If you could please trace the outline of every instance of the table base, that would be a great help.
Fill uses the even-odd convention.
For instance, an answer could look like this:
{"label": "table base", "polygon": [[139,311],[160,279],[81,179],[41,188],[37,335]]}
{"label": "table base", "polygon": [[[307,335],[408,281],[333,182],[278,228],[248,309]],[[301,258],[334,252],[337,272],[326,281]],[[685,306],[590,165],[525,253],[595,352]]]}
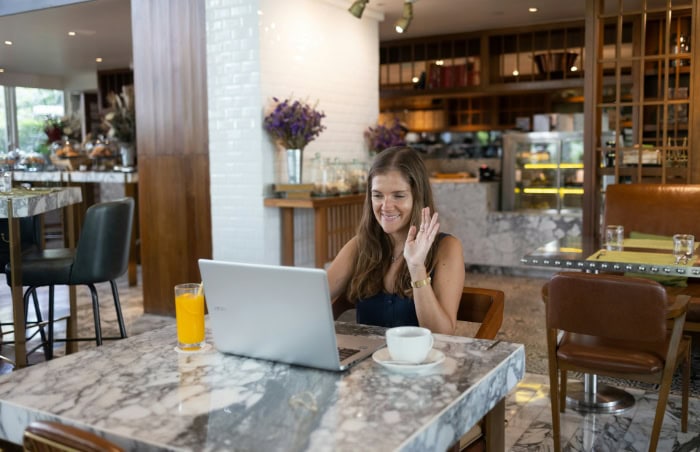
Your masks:
{"label": "table base", "polygon": [[627,410],[633,406],[635,402],[634,397],[628,392],[618,388],[603,384],[598,384],[595,393],[591,394],[586,391],[583,383],[571,383],[567,385],[567,392],[566,405],[570,408],[583,413],[605,413],[616,414]]}

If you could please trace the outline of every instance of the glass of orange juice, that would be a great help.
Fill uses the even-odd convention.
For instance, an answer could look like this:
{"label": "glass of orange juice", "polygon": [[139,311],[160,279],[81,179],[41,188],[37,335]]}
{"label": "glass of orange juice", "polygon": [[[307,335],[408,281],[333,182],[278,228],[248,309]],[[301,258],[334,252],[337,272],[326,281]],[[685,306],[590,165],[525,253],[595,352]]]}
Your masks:
{"label": "glass of orange juice", "polygon": [[205,341],[204,296],[200,283],[187,283],[185,284],[179,284],[175,286],[175,303],[177,331],[178,347],[181,351],[199,351],[206,345]]}

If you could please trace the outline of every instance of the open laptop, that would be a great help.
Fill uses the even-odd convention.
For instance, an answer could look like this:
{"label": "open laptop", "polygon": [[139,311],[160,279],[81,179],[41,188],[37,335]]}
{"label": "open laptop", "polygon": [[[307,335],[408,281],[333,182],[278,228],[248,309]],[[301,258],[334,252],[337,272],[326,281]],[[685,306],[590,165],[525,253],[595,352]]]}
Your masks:
{"label": "open laptop", "polygon": [[214,346],[221,352],[328,370],[341,371],[370,355],[385,344],[383,339],[341,335],[336,336],[326,272],[321,269],[239,263],[200,259],[199,266],[203,280],[205,297],[209,312],[209,322],[213,335]]}

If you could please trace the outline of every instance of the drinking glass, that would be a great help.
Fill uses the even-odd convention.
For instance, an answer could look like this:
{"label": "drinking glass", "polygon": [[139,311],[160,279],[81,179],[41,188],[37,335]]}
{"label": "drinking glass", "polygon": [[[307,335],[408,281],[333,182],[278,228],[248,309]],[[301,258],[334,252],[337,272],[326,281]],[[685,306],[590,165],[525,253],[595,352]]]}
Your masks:
{"label": "drinking glass", "polygon": [[12,172],[8,171],[0,172],[0,192],[4,193],[8,193],[12,191]]}
{"label": "drinking glass", "polygon": [[622,250],[624,241],[624,227],[621,225],[607,225],[605,232],[605,244],[607,250]]}
{"label": "drinking glass", "polygon": [[694,255],[694,235],[690,234],[675,234],[673,237],[674,248],[673,246],[673,254],[675,259],[675,263],[682,263],[687,264]]}
{"label": "drinking glass", "polygon": [[175,285],[175,303],[178,346],[179,351],[198,351],[203,349],[205,345],[204,295],[200,284],[196,283],[187,283]]}

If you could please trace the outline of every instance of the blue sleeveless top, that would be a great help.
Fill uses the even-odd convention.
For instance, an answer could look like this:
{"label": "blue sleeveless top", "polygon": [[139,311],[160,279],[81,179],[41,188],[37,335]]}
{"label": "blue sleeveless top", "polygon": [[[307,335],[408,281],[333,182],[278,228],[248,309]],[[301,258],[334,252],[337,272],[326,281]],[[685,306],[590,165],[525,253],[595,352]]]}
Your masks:
{"label": "blue sleeveless top", "polygon": [[[356,323],[380,326],[389,328],[399,326],[419,326],[413,298],[406,298],[398,294],[390,294],[383,292],[377,294],[368,298],[358,300],[356,304]],[[448,234],[444,233],[440,233],[437,238],[438,242]]]}

